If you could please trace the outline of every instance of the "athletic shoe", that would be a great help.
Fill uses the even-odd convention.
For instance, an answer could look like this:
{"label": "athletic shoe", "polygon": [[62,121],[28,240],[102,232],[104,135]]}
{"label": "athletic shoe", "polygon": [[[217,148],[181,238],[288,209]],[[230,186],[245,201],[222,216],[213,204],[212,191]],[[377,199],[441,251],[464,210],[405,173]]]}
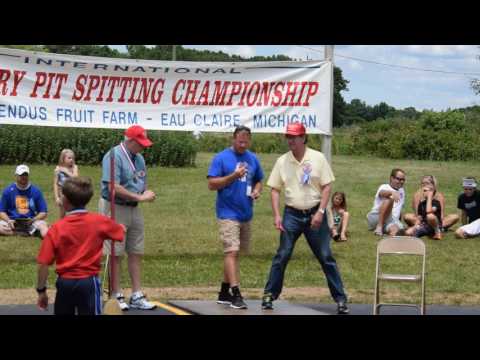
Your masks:
{"label": "athletic shoe", "polygon": [[264,294],[263,298],[262,299],[262,305],[261,305],[263,310],[273,310],[273,299],[271,294]]}
{"label": "athletic shoe", "polygon": [[122,311],[128,311],[129,309],[129,305],[125,302],[125,298],[123,294],[124,293],[117,293],[116,298],[118,302],[119,306]]}
{"label": "athletic shoe", "polygon": [[383,236],[383,230],[380,228],[376,228],[374,232],[375,235],[379,236]]}
{"label": "athletic shoe", "polygon": [[233,297],[230,293],[231,292],[224,292],[220,291],[218,294],[218,298],[216,302],[218,304],[230,305],[232,303]]}
{"label": "athletic shoe", "polygon": [[339,301],[337,304],[337,314],[343,315],[345,314],[349,314],[349,310],[347,306],[345,301]]}
{"label": "athletic shoe", "polygon": [[137,292],[133,294],[132,293],[129,304],[132,308],[143,310],[152,310],[154,309],[158,306],[148,301],[147,300],[145,296],[142,292]]}
{"label": "athletic shoe", "polygon": [[230,306],[231,307],[235,309],[247,309],[247,306],[243,299],[243,298],[239,289],[236,285],[235,287],[232,287],[232,300]]}

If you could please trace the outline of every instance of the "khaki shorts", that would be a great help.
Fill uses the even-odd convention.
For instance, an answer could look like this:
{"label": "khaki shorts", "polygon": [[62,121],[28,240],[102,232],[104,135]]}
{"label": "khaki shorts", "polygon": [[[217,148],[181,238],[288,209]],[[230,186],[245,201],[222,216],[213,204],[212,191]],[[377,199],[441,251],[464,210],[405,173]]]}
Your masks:
{"label": "khaki shorts", "polygon": [[[398,227],[399,231],[404,229],[404,227],[400,220],[393,219],[391,215],[386,219],[382,229],[384,233],[387,233],[389,228],[394,225]],[[373,231],[376,227],[378,223],[379,219],[379,214],[377,213],[368,213],[367,215],[368,229],[369,231]]]}
{"label": "khaki shorts", "polygon": [[[126,234],[123,242],[116,242],[115,247],[115,256],[121,256],[126,253],[139,254],[144,254],[144,222],[143,215],[139,206],[134,207],[115,204],[115,221],[120,224],[123,224],[126,228]],[[110,202],[100,197],[99,204],[99,212],[107,216],[110,216]],[[103,250],[104,255],[111,255],[110,242],[105,240]]]}
{"label": "khaki shorts", "polygon": [[220,238],[223,244],[224,252],[225,253],[237,251],[242,251],[242,253],[249,253],[249,248],[251,236],[251,221],[247,222],[241,222],[233,220],[223,219],[218,219],[219,229]]}

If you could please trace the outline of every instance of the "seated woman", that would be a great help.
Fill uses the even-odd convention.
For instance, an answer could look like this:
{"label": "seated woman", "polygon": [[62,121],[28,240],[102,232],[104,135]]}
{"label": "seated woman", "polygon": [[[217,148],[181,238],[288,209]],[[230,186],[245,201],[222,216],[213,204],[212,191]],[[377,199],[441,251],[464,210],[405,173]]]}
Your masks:
{"label": "seated woman", "polygon": [[425,185],[422,190],[422,200],[419,204],[417,211],[416,223],[407,229],[405,233],[408,236],[423,237],[421,236],[427,235],[436,240],[442,240],[442,235],[440,229],[442,225],[441,218],[440,219],[442,206],[438,200],[434,199],[436,191],[433,185]]}
{"label": "seated woman", "polygon": [[[414,195],[412,201],[412,207],[415,213],[408,213],[404,215],[404,220],[410,227],[418,223],[418,204],[422,201],[423,197],[423,187],[431,185],[436,189],[438,185],[436,178],[432,175],[422,176],[420,187],[418,191]],[[442,228],[443,231],[447,231],[451,226],[458,222],[460,218],[457,214],[450,214],[445,217],[445,199],[444,195],[437,190],[433,199],[438,200],[441,206],[441,218],[443,227]]]}

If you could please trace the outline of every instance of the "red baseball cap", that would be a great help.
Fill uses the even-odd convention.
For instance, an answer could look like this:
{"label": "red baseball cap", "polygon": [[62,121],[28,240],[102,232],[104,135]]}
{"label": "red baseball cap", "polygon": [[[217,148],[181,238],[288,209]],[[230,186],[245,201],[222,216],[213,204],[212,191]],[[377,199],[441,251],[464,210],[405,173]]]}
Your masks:
{"label": "red baseball cap", "polygon": [[298,122],[294,122],[296,123],[291,123],[287,125],[286,131],[286,135],[300,136],[305,134],[306,132],[306,130],[303,124]]}
{"label": "red baseball cap", "polygon": [[153,144],[151,140],[147,137],[146,131],[142,126],[138,125],[134,125],[125,130],[125,136],[135,141],[139,144],[144,147],[149,147]]}

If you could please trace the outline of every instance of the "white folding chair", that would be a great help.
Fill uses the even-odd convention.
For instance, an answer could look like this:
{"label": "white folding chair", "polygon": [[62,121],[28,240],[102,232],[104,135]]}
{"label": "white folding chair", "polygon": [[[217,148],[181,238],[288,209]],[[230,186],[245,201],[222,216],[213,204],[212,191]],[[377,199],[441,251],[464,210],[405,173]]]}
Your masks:
{"label": "white folding chair", "polygon": [[[421,314],[425,316],[425,274],[426,250],[424,242],[419,238],[407,236],[388,236],[380,240],[377,246],[376,273],[374,302],[373,309],[373,315],[379,315],[380,307],[385,305],[392,306],[407,306],[419,308]],[[393,303],[380,303],[380,283],[389,281],[400,282],[416,282],[421,283],[421,301],[420,306],[417,304]],[[382,272],[382,267],[381,260],[382,256],[387,254],[392,255],[416,255],[422,257],[422,267],[421,272],[414,274],[390,274]]]}

